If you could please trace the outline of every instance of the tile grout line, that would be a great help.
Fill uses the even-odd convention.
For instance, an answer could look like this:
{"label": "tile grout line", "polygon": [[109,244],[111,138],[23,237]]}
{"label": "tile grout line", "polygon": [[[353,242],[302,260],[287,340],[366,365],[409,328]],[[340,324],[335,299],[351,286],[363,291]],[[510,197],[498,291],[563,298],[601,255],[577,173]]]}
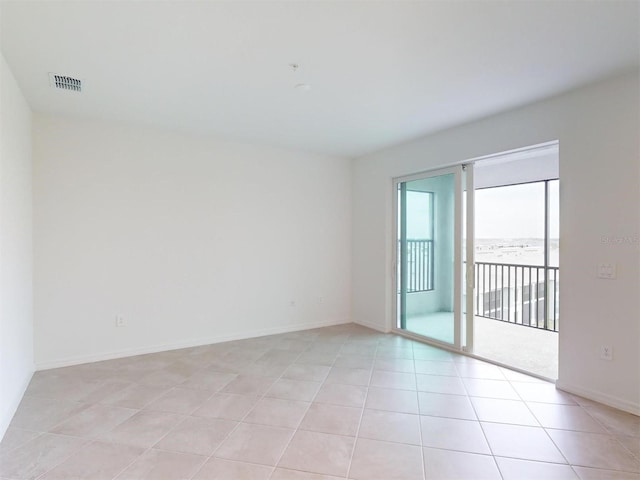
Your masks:
{"label": "tile grout line", "polygon": [[550,435],[546,427],[544,427],[527,402],[516,388],[512,386],[510,380],[509,383],[524,404],[526,408],[540,426],[544,432],[547,437],[548,438],[565,461],[568,466],[573,467],[564,453],[559,447]]}
{"label": "tile grout line", "polygon": [[[577,473],[574,467],[577,466],[569,463],[565,455],[558,447],[551,437],[548,431],[563,431],[586,435],[589,434],[602,436],[614,440],[615,445],[620,448],[638,462],[639,458],[630,449],[625,446],[619,438],[623,436],[636,437],[633,435],[617,434],[608,424],[597,418],[584,406],[578,402],[574,405],[569,404],[568,406],[579,406],[581,412],[583,412],[598,425],[603,428],[603,432],[589,432],[585,431],[560,428],[550,428],[544,427],[533,412],[529,403],[537,403],[535,402],[527,402],[519,391],[514,388],[516,394],[520,401],[525,404],[527,410],[533,417],[537,421],[538,425],[532,428],[542,428],[551,442],[565,460],[564,464],[570,467],[573,472]],[[270,377],[275,379],[261,396],[255,396],[259,399],[240,420],[236,420],[237,424],[225,437],[218,445],[210,455],[200,455],[186,452],[182,452],[160,449],[157,450],[180,454],[203,457],[203,462],[194,472],[190,479],[199,474],[204,466],[210,459],[215,458],[215,453],[233,433],[238,429],[239,425],[245,421],[247,417],[255,408],[257,403],[266,398],[269,391],[277,381],[283,379],[286,373],[309,349],[313,348],[313,345],[322,342],[316,336],[310,343],[306,350],[295,352],[285,349],[280,351],[286,352],[297,353],[295,359],[285,365],[284,370],[279,377]],[[341,342],[326,342],[330,344],[333,343],[340,346],[333,359],[331,365],[328,365],[329,371],[323,380],[319,382],[318,388],[311,399],[297,427],[292,428],[293,433],[276,462],[275,466],[272,466],[269,478],[273,477],[280,461],[289,447],[294,436],[300,429],[301,424],[318,395],[341,353],[342,349],[357,337],[355,331],[352,331],[347,334],[346,339]],[[383,338],[377,338],[374,351],[373,362],[369,369],[369,381],[365,391],[365,396],[359,419],[347,472],[347,477],[351,472],[352,462],[359,436],[365,408],[374,374],[376,371],[376,361],[387,357],[379,357],[381,350],[384,346],[382,343]],[[84,438],[62,433],[46,432],[41,432],[30,430],[37,435],[32,439],[18,445],[7,451],[9,452],[22,448],[25,445],[45,435],[52,435],[73,438],[83,441],[81,445],[67,456],[63,456],[63,460],[36,477],[39,479],[66,461],[80,450],[85,448],[97,442],[104,441],[97,437]],[[155,446],[180,425],[196,411],[201,407],[197,406],[190,413],[184,414],[175,414],[172,412],[161,412],[171,414],[182,418],[153,444],[145,450],[131,462],[121,470],[117,472],[116,477],[122,473],[149,451],[156,449]],[[418,388],[416,365],[415,351],[413,347],[415,342],[411,342],[411,346],[413,367],[414,367],[413,375],[416,386],[416,393],[418,404],[418,417],[420,437],[420,448],[421,452],[423,476],[426,476],[426,467],[424,461],[424,445],[422,435],[422,428],[421,421],[422,415],[419,408],[420,392]],[[452,362],[457,373],[457,378],[461,379],[466,396],[470,403],[476,417],[476,421],[480,426],[485,440],[488,446],[495,464],[497,464],[496,458],[504,458],[498,457],[494,454],[481,421],[479,420],[476,408],[471,399],[476,397],[473,397],[469,394],[469,390],[464,380],[460,375],[460,368],[458,364],[463,365],[463,362]],[[174,385],[145,404],[143,408],[135,409],[134,413],[107,431],[111,431],[132,417],[144,411],[155,412],[154,410],[145,410],[147,406],[173,391],[182,387],[192,390],[200,390],[188,387],[184,387],[183,383],[191,377],[187,377],[182,383]],[[266,353],[281,350],[276,347],[281,343],[278,341],[271,345],[258,358],[243,366],[245,368],[254,365],[259,358]],[[563,463],[538,460],[527,459],[516,457],[504,457],[518,460],[535,462],[542,464],[548,464],[563,465]],[[222,391],[234,379],[231,379],[210,394],[201,405]],[[55,428],[59,425],[64,423],[82,414],[86,409],[83,410],[56,424],[50,428]],[[513,388],[513,383],[521,383],[518,379],[512,380],[502,372],[506,381]],[[264,466],[266,465],[257,464],[240,460],[222,459],[236,463],[245,463]],[[89,407],[96,405],[100,405],[118,407],[107,404],[103,404],[98,401],[93,403],[88,403]],[[203,367],[192,374],[192,376],[201,371],[206,371],[208,367]],[[403,388],[389,387],[378,387],[381,388],[388,388],[391,390],[403,390]],[[540,402],[541,404],[550,405],[559,405],[552,402]],[[82,405],[84,402],[76,400],[69,402]],[[588,468],[605,468],[603,467],[591,467],[584,465],[576,465]],[[269,378],[265,376],[248,374],[250,376]],[[133,385],[145,385],[135,382],[129,382]],[[347,355],[358,355],[358,353],[348,352]],[[498,472],[503,476],[499,465],[497,465]],[[444,448],[439,448],[440,450],[457,451]],[[128,444],[116,443],[114,445],[122,445],[126,446]],[[233,353],[229,349],[225,354]],[[503,423],[506,425],[518,425],[516,424]],[[235,374],[235,379],[241,372]],[[179,361],[180,357],[176,357],[176,361]],[[390,357],[391,360],[395,360],[395,357]],[[606,467],[613,472],[617,471]],[[396,369],[389,371],[395,373]],[[156,371],[162,371],[164,367]],[[345,385],[352,385],[347,383],[342,383]],[[106,381],[101,381],[100,383],[106,383]],[[503,424],[500,421],[496,424]],[[393,442],[396,443],[405,443],[403,442]],[[298,380],[294,378],[289,380]],[[349,435],[341,435],[347,437]],[[294,469],[297,471],[305,471]]]}
{"label": "tile grout line", "polygon": [[[131,466],[150,451],[165,438],[178,426],[184,422],[189,415],[180,414],[176,414],[172,412],[160,412],[163,413],[169,413],[183,417],[177,424],[172,427],[154,443],[128,464],[115,475],[111,478],[114,480],[116,479]],[[144,405],[136,414],[141,412],[152,403],[174,390],[180,385],[181,385],[196,373],[206,370],[209,367],[204,367],[185,379],[182,383],[175,385],[171,388],[155,397]],[[207,462],[208,458],[204,456],[204,461],[195,472],[200,471],[203,465]],[[220,389],[224,388],[225,384],[211,394],[208,398],[213,397]],[[184,452],[172,452],[170,453],[185,454]],[[134,382],[135,385],[140,385],[145,386],[144,384],[136,383]],[[196,411],[200,407],[196,407],[192,413]],[[159,370],[162,370],[166,367],[164,367]]]}
{"label": "tile grout line", "polygon": [[[36,480],[41,478],[65,462],[83,448],[87,447],[99,441],[96,437],[89,438],[79,437],[73,435],[61,434],[48,431],[41,433],[36,439],[46,434],[51,435],[61,435],[79,439],[85,441],[68,455],[63,457],[62,461],[61,461],[41,474],[36,477]],[[88,407],[53,425],[50,430],[78,416],[88,409],[95,405],[103,405],[98,403],[91,404],[85,403],[75,400],[67,400],[58,398],[54,398],[53,400],[64,401],[82,405],[88,405]],[[123,423],[133,416],[140,412],[142,410],[137,410],[137,411],[112,428],[115,428],[122,423]],[[104,381],[100,381],[99,383],[104,383]]]}
{"label": "tile grout line", "polygon": [[412,344],[412,358],[414,378],[416,387],[416,398],[418,410],[418,421],[419,433],[420,451],[422,474],[423,479],[427,479],[427,469],[424,449],[425,449],[423,436],[422,423],[422,417],[420,409],[420,392],[418,388],[418,375],[416,367],[415,351]]}
{"label": "tile grout line", "polygon": [[373,361],[370,368],[369,378],[368,383],[366,387],[365,397],[363,402],[359,420],[354,439],[354,442],[349,459],[349,463],[345,477],[347,480],[350,476],[353,459],[358,442],[360,429],[366,405],[367,400],[371,385],[372,378],[379,347],[379,339],[376,340],[376,345],[373,357]]}
{"label": "tile grout line", "polygon": [[[160,413],[169,413],[173,415],[178,415],[183,417],[153,444],[146,449],[112,477],[112,480],[116,479],[131,466],[150,451],[167,436],[178,426],[184,422],[189,415],[181,414],[176,414],[172,412],[157,412]],[[149,405],[177,388],[177,385],[156,397],[148,403],[134,415],[142,412]],[[198,472],[207,460],[205,457],[203,462],[197,470]],[[172,452],[170,453],[185,454],[184,452]],[[208,398],[210,398],[217,392],[215,392]],[[196,411],[198,407],[192,411]],[[113,431],[117,426],[112,429]],[[123,422],[117,425],[121,425]]]}
{"label": "tile grout line", "polygon": [[[74,449],[67,455],[63,457],[61,461],[54,464],[53,466],[37,476],[35,480],[39,479],[53,470],[62,464],[83,448],[91,445],[97,441],[96,438],[84,438],[71,435],[55,433],[48,431],[44,432],[39,432],[40,434],[24,444],[24,445],[45,435],[59,435],[78,439],[84,442],[75,449]],[[89,406],[81,411],[57,423],[50,427],[50,430],[81,414],[83,412],[92,406],[99,403],[95,403],[93,404],[84,404]],[[41,398],[47,398],[51,400],[64,401],[81,405],[84,403],[74,400],[67,400],[58,398],[40,397]],[[20,447],[18,447],[11,450],[12,451]],[[139,412],[135,412],[132,416]],[[105,383],[103,381],[98,383]],[[128,419],[124,419],[123,422],[127,420]]]}
{"label": "tile grout line", "polygon": [[[215,454],[218,450],[233,434],[237,430],[244,420],[251,412],[255,407],[266,395],[273,385],[281,379],[288,368],[288,365],[283,372],[272,382],[262,395],[259,396],[257,401],[251,407],[241,418],[237,420],[237,423],[234,428],[230,430],[228,434],[222,439],[205,461],[200,467],[190,478],[191,479],[195,478],[209,461],[216,458]],[[301,356],[304,351],[298,353],[295,360],[293,360],[292,364]],[[221,387],[217,394],[230,383],[234,380],[229,380],[231,381]],[[272,345],[263,355],[274,349]],[[257,359],[252,361],[249,365],[254,365]],[[231,459],[222,459],[226,461]]]}
{"label": "tile grout line", "polygon": [[[59,466],[83,448],[90,445],[96,441],[94,440],[89,440],[83,439],[79,437],[72,437],[74,438],[78,438],[85,441],[70,453],[66,456],[59,462],[55,463],[55,465],[39,475],[34,479],[38,480]],[[43,435],[48,433],[46,431]]]}
{"label": "tile grout line", "polygon": [[[496,456],[487,436],[484,428],[482,422],[481,422],[474,404],[469,393],[467,386],[462,377],[460,377],[462,385],[466,393],[466,397],[468,400],[472,408],[478,424],[482,432],[483,436],[491,454],[491,456],[501,478],[504,479],[504,476],[499,464],[496,460]],[[457,365],[456,368],[457,371]]]}
{"label": "tile grout line", "polygon": [[[256,402],[241,419],[237,420],[237,425],[230,431],[209,456],[203,465],[190,477],[191,479],[195,478],[209,460],[220,457],[215,457],[215,453],[222,445],[239,427],[247,416],[253,411],[255,407],[262,399],[272,397],[266,397],[267,393],[276,382],[284,378],[284,375],[291,365],[295,364],[296,361],[314,345],[312,345],[305,350],[300,351],[294,360],[289,364],[286,367],[280,375],[259,398]],[[281,459],[298,429],[297,426],[293,431],[292,435],[275,465],[276,466],[272,466],[272,470],[269,477],[271,477],[277,468],[277,464]],[[324,382],[322,382],[315,394],[313,398],[315,398],[321,387]],[[313,399],[309,403],[309,405],[305,411],[305,415],[310,407]],[[262,466],[269,467],[268,465],[258,464],[254,464]],[[236,461],[238,460],[225,459],[221,460]],[[313,344],[318,340],[316,339],[311,342]],[[268,351],[274,350],[272,346]],[[335,363],[335,358],[331,364]],[[277,428],[286,428],[284,427],[274,427]],[[244,462],[248,464],[252,462]],[[251,364],[255,363],[255,359],[252,363]]]}
{"label": "tile grout line", "polygon": [[28,443],[35,440],[43,435],[46,432],[42,432],[24,429],[18,427],[7,427],[7,433],[9,429],[10,428],[18,429],[34,433],[36,434],[34,437],[26,441],[22,442],[21,442],[17,445],[15,445],[11,448],[8,449],[0,454],[0,458],[5,455],[18,449],[22,447]]}
{"label": "tile grout line", "polygon": [[[285,446],[277,460],[274,465],[271,473],[269,478],[272,478],[274,474],[277,469],[279,464],[290,445],[293,439],[298,431],[301,424],[306,416],[319,392],[330,373],[337,358],[338,354],[337,353],[334,359],[329,367],[329,372],[327,372],[327,375],[322,381],[316,392],[313,396],[303,414],[291,437]],[[303,352],[302,351],[296,360],[299,359]]]}
{"label": "tile grout line", "polygon": [[[507,381],[510,387],[514,390],[516,394],[536,421],[541,425],[540,422],[528,405],[518,390],[512,385],[512,381],[502,372],[501,372]],[[493,451],[486,435],[482,422],[479,422],[481,428],[494,458],[494,462],[495,462],[500,473],[504,480],[504,475],[501,468],[499,462],[495,461],[496,456]],[[471,401],[473,407],[475,412],[475,407]],[[477,411],[476,414],[477,417]]]}
{"label": "tile grout line", "polygon": [[[184,422],[189,415],[180,414],[176,414],[172,412],[159,412],[162,413],[170,413],[170,414],[183,417],[177,424],[173,426],[153,444],[146,449],[112,477],[112,480],[116,479],[131,466],[150,451],[167,436],[179,425]],[[155,401],[166,395],[168,393],[176,389],[181,383],[170,388],[166,391],[156,396],[142,407],[135,415],[143,411],[148,406]],[[199,472],[208,459],[205,455],[204,457],[204,461],[196,471]],[[224,388],[225,384],[211,394],[209,398],[213,397],[220,389]],[[132,382],[137,385],[153,387],[153,385],[147,385],[135,382]],[[204,367],[191,375],[192,377],[196,373],[207,369],[209,367]],[[170,453],[185,454],[184,452],[172,452]],[[161,367],[158,371],[162,370],[167,367]],[[188,381],[190,376],[183,380]],[[193,410],[195,412],[199,407]]]}
{"label": "tile grout line", "polygon": [[[95,436],[88,438],[65,434],[60,434],[48,431],[42,432],[34,431],[34,433],[40,433],[33,439],[24,443],[24,445],[44,435],[54,435],[73,438],[83,441],[83,443],[69,453],[69,455],[64,456],[61,461],[57,462],[51,467],[36,477],[38,479],[55,469],[74,455],[80,450],[100,441],[116,445],[131,446],[126,444],[110,442],[105,440],[101,440],[100,438]],[[170,433],[177,426],[185,420],[190,415],[176,414],[172,412],[158,412],[161,413],[168,413],[174,415],[183,417],[178,424],[172,427],[156,442],[145,450],[122,469],[118,471],[113,478],[115,478],[127,469],[149,451]],[[132,415],[123,420],[111,428],[110,431],[116,428],[134,416],[142,412],[145,408],[156,400],[160,398],[179,387],[182,383],[169,388],[165,391],[159,394],[149,401],[141,408],[129,408],[132,410],[136,410]],[[53,398],[53,400],[61,400],[80,405],[89,405],[85,409],[55,424],[49,428],[54,428],[61,424],[62,424],[79,415],[86,410],[95,405],[99,405],[116,408],[122,408],[124,407],[115,406],[98,402],[92,403],[86,403],[74,400],[69,400]],[[136,382],[127,382],[132,384],[125,387],[134,386],[150,386]],[[211,394],[210,398],[220,391],[226,384]],[[148,373],[154,373],[165,369],[165,366]],[[204,367],[197,371],[202,371],[208,368]],[[297,359],[301,354],[303,352],[299,352]],[[18,446],[11,450],[22,447]],[[180,454],[182,452],[172,452]],[[206,463],[207,458],[205,458],[205,462],[202,464]],[[101,381],[100,383],[105,383],[105,381]],[[49,397],[40,397],[44,399]],[[269,350],[273,350],[272,346]],[[198,409],[198,406],[194,411]]]}
{"label": "tile grout line", "polygon": [[[596,417],[586,408],[582,405],[577,402],[576,403],[581,409],[583,411],[599,425],[603,428],[607,435],[611,438],[620,446],[627,452],[640,464],[640,449],[638,454],[635,453],[625,445],[619,440],[618,436],[629,436],[622,434],[618,435],[614,432],[612,432],[609,426],[604,422],[600,420]],[[640,436],[635,437],[633,435],[632,438],[637,438],[640,443]],[[596,432],[589,432],[592,433],[598,433]]]}
{"label": "tile grout line", "polygon": [[[115,480],[131,466],[150,451],[154,449],[154,447],[170,434],[174,429],[185,421],[189,414],[176,414],[172,412],[159,412],[162,413],[169,413],[173,415],[178,415],[183,417],[177,424],[173,426],[154,443],[145,450],[122,469],[117,472],[118,473],[111,478]],[[142,407],[135,415],[141,412],[152,403],[179,387],[181,385],[196,373],[207,370],[209,366],[205,366],[186,378],[181,383],[170,388],[166,391],[156,396]],[[194,475],[201,470],[204,465],[208,461],[208,457],[202,456],[204,459],[202,463],[195,472]],[[227,385],[225,384],[210,395],[205,402]],[[187,455],[201,456],[202,455],[188,454],[181,452],[169,452],[171,453]],[[153,387],[153,385],[147,385],[134,382],[135,385],[139,385]],[[196,407],[191,413],[195,412],[200,407]],[[167,367],[161,367],[158,371],[165,369]],[[230,380],[228,383],[234,380]]]}

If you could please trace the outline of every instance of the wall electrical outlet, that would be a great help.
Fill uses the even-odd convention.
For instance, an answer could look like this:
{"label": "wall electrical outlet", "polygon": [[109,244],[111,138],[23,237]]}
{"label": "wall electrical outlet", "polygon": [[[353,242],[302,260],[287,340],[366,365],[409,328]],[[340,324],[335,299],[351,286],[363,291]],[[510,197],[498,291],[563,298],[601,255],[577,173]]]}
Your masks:
{"label": "wall electrical outlet", "polygon": [[115,326],[118,327],[125,327],[126,325],[125,318],[122,316],[119,315],[115,317]]}
{"label": "wall electrical outlet", "polygon": [[597,269],[597,278],[602,279],[607,279],[611,280],[616,279],[616,272],[617,268],[615,263],[599,263]]}
{"label": "wall electrical outlet", "polygon": [[606,346],[601,346],[600,353],[600,358],[607,361],[611,361],[613,358],[613,347],[604,345]]}

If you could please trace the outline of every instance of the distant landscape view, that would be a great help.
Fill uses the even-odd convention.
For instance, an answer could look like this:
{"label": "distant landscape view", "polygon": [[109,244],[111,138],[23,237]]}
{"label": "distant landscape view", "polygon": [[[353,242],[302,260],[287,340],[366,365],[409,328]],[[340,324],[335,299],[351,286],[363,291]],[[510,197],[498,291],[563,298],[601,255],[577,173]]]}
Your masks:
{"label": "distant landscape view", "polygon": [[[559,283],[560,275],[559,268],[559,200],[558,181],[548,181],[548,209],[545,208],[545,182],[480,189],[475,192],[475,244],[477,315],[557,331],[559,324]],[[548,247],[548,271],[545,267],[545,225],[548,221],[549,232]],[[546,209],[550,215],[545,218]]]}
{"label": "distant landscape view", "polygon": [[[544,263],[544,238],[516,238],[512,239],[496,238],[488,238],[482,239],[476,238],[475,243],[475,262],[483,262],[526,265],[537,265],[542,266]],[[549,243],[549,265],[554,266],[559,266],[559,239],[550,238]]]}
{"label": "distant landscape view", "polygon": [[[544,265],[545,199],[544,181],[526,184],[480,189],[475,192],[475,261],[482,262],[528,265]],[[549,266],[559,266],[559,194],[558,181],[549,181]]]}

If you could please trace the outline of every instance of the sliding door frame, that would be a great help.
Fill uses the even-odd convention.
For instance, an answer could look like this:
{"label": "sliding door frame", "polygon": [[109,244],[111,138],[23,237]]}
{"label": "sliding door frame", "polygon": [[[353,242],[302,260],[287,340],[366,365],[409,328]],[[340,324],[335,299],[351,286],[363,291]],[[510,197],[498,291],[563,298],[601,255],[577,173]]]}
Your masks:
{"label": "sliding door frame", "polygon": [[462,347],[462,350],[466,352],[473,352],[475,319],[475,266],[475,194],[474,163],[470,162],[462,165],[462,169],[466,172],[464,190],[466,191],[466,198],[464,204],[465,211],[464,220],[466,223],[465,235],[466,247],[466,254],[464,259],[466,266],[464,281],[464,285],[466,296],[466,302],[463,310],[465,313],[465,334]]}
{"label": "sliding door frame", "polygon": [[[465,338],[462,337],[463,297],[462,292],[465,285],[463,274],[463,222],[464,211],[463,204],[463,192],[468,186],[465,177],[469,170],[463,163],[449,167],[439,168],[411,175],[393,178],[392,186],[393,190],[392,229],[393,234],[392,291],[392,331],[407,336],[413,337],[425,342],[456,351],[463,351],[463,347],[472,339],[473,331],[473,309],[471,313],[470,325],[468,312],[465,321]],[[406,320],[404,316],[404,302],[406,286],[406,268],[400,268],[401,279],[397,279],[401,258],[406,256],[406,247],[401,244],[398,249],[399,232],[406,237],[406,222],[400,221],[399,214],[398,191],[402,183],[429,178],[453,174],[455,187],[454,196],[454,280],[453,284],[454,312],[454,340],[452,344],[406,330]],[[474,250],[468,250],[469,239],[467,237],[467,255]],[[405,231],[398,232],[398,225]],[[469,223],[467,219],[467,235],[469,231]],[[402,293],[398,294],[399,282]],[[405,255],[399,254],[399,250],[404,251]],[[470,241],[473,245],[473,235]],[[404,216],[406,212],[399,212]],[[470,232],[473,233],[473,225]]]}

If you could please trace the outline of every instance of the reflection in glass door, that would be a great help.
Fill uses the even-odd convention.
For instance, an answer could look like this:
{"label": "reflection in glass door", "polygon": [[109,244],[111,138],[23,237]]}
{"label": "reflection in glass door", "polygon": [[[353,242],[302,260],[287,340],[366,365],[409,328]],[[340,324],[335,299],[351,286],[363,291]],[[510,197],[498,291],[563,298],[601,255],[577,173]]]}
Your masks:
{"label": "reflection in glass door", "polygon": [[397,328],[426,337],[431,340],[461,348],[462,285],[462,188],[463,170],[461,166],[424,175],[396,180],[397,196],[397,305]]}

